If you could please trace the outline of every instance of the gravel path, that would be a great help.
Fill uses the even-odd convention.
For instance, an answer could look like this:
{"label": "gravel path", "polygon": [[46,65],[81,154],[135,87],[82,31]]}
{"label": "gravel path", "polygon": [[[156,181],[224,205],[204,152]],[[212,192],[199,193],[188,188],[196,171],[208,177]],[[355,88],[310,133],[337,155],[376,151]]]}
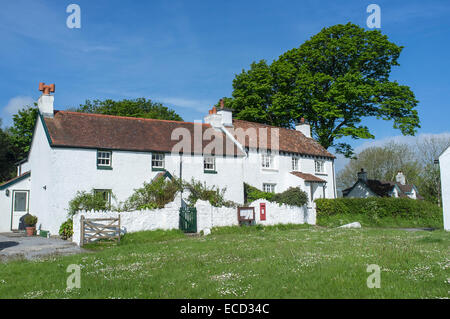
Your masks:
{"label": "gravel path", "polygon": [[0,233],[0,262],[3,262],[15,259],[25,259],[29,260],[54,255],[63,255],[74,254],[83,252],[83,250],[75,244],[71,242],[56,238],[46,238],[35,236],[31,237],[27,237],[22,233]]}

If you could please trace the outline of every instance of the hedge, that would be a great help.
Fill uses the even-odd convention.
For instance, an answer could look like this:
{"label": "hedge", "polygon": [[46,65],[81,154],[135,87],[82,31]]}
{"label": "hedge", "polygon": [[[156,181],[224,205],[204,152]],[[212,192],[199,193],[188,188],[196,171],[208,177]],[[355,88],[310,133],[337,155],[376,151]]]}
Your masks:
{"label": "hedge", "polygon": [[348,218],[354,218],[357,222],[359,217],[367,224],[374,226],[380,225],[385,226],[387,225],[381,221],[384,220],[396,221],[396,226],[416,226],[420,225],[424,227],[442,227],[442,209],[433,203],[422,200],[417,200],[406,198],[374,197],[368,198],[348,198],[326,199],[315,199],[318,224],[329,224],[341,217],[343,222],[348,221]]}

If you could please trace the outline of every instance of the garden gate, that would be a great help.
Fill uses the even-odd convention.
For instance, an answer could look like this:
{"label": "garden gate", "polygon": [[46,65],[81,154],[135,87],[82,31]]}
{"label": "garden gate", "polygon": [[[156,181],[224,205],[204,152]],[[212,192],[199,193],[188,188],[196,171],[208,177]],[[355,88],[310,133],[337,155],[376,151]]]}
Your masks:
{"label": "garden gate", "polygon": [[179,228],[183,231],[187,233],[196,233],[197,231],[197,211],[195,207],[181,207],[179,211]]}

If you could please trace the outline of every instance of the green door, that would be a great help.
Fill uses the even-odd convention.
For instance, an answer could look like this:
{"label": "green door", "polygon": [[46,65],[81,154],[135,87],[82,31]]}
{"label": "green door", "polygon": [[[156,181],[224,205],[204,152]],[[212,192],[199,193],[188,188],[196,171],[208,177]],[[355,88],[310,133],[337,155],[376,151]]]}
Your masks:
{"label": "green door", "polygon": [[196,233],[197,231],[197,212],[195,207],[182,207],[181,209],[180,207],[179,222],[179,228],[183,231],[187,233]]}

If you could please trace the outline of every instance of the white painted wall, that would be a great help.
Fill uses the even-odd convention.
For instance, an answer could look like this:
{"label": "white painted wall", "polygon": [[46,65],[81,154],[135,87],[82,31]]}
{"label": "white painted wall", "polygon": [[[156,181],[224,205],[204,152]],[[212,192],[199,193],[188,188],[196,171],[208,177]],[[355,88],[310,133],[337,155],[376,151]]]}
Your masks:
{"label": "white painted wall", "polygon": [[[3,190],[0,190],[0,232],[7,232],[11,231],[11,223],[13,199],[13,192],[20,190],[30,190],[31,180],[30,176],[26,178],[19,181],[15,183]],[[9,190],[9,196],[6,196],[6,190]]]}
{"label": "white painted wall", "polygon": [[[264,183],[276,184],[275,191],[277,193],[285,191],[290,187],[299,187],[310,195],[309,183],[305,184],[304,180],[291,174],[292,170],[292,156],[279,154],[275,155],[274,169],[269,169],[261,167],[261,154],[251,149],[247,157],[244,161],[244,181],[249,184],[262,190]],[[315,162],[316,158],[303,156],[299,158],[299,164],[298,171],[314,175],[326,181],[326,189],[325,194],[326,198],[335,198],[334,187],[334,168],[332,160],[325,160],[325,173],[315,173]],[[323,197],[323,189],[319,193],[314,193],[315,198],[318,196]]]}
{"label": "white painted wall", "polygon": [[[267,225],[288,224],[301,224],[308,223],[306,224],[316,225],[316,212],[314,208],[308,208],[306,205],[301,207],[285,205],[283,204],[281,205],[261,199],[253,202],[248,206],[255,207],[255,219],[257,224]],[[266,220],[260,220],[260,204],[265,202],[266,208]]]}
{"label": "white painted wall", "polygon": [[443,209],[443,215],[444,229],[450,232],[450,146],[439,158],[440,169],[441,179],[441,189]]}

